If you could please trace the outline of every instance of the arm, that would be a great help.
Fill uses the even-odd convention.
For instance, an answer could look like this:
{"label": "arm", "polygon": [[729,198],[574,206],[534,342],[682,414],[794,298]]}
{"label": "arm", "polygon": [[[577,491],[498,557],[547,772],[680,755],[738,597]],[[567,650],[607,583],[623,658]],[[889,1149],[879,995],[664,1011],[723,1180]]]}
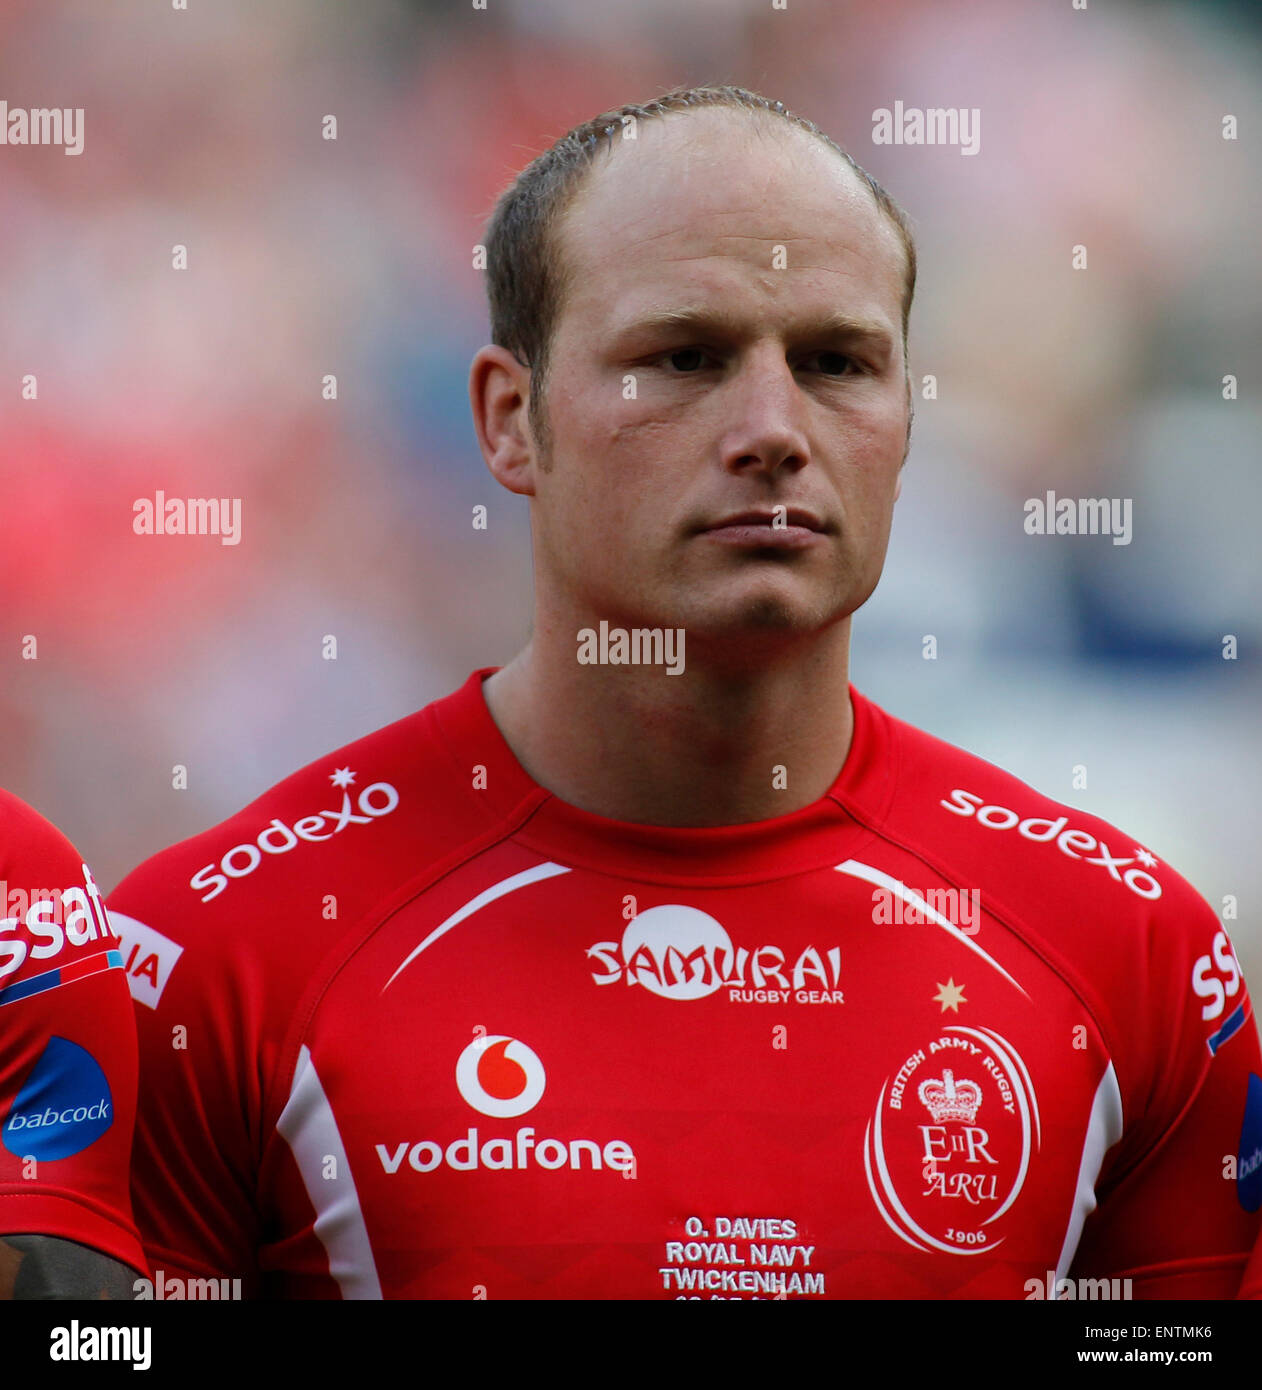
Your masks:
{"label": "arm", "polygon": [[1129,1153],[1125,1142],[1111,1153],[1099,1191],[1099,1207],[1088,1221],[1071,1272],[1082,1276],[1131,1278],[1135,1299],[1229,1299],[1249,1295],[1245,1270],[1262,1218],[1249,1176],[1249,1161],[1262,1135],[1262,1116],[1250,1098],[1262,1069],[1258,1034],[1247,990],[1226,934],[1206,904],[1194,909],[1194,922],[1163,959],[1154,959],[1152,974],[1161,981],[1146,1008],[1154,1023],[1155,1084],[1149,1093],[1131,1094],[1127,1128],[1137,1139]]}
{"label": "arm", "polygon": [[91,874],[66,837],[10,795],[0,791],[0,879],[8,888],[0,923],[0,1251],[0,1287],[5,1297],[62,1296],[65,1289],[85,1289],[95,1296],[118,1287],[117,1268],[146,1272],[144,1257],[132,1220],[128,1183],[136,1094],[137,1057],[134,1025],[121,956]]}
{"label": "arm", "polygon": [[[255,1296],[260,1223],[256,1208],[257,1170],[255,1151],[261,1101],[252,1081],[261,1069],[250,1021],[259,1010],[248,1007],[252,990],[233,975],[234,956],[215,953],[217,931],[195,933],[179,943],[151,923],[183,932],[170,883],[146,866],[115,892],[110,919],[123,940],[123,956],[136,962],[131,975],[140,1055],[140,1084],[131,1171],[132,1206],[152,1270],[177,1278],[243,1278],[247,1298]],[[139,906],[149,921],[128,915]]]}
{"label": "arm", "polygon": [[134,1296],[135,1271],[98,1251],[69,1240],[39,1235],[10,1235],[0,1237],[0,1300],[131,1300]]}

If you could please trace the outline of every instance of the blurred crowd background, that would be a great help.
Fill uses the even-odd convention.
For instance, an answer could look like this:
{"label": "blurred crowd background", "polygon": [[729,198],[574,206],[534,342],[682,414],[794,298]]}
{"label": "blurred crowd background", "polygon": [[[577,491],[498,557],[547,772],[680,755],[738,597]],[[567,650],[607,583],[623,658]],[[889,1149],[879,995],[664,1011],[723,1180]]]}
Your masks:
{"label": "blurred crowd background", "polygon": [[[507,662],[529,631],[528,506],[493,483],[474,442],[467,400],[468,359],[489,336],[482,278],[472,259],[496,195],[518,169],[579,120],[684,82],[736,81],[786,102],[846,146],[913,215],[922,263],[911,340],[913,379],[936,377],[937,400],[921,400],[883,584],[855,621],[854,684],[893,713],[990,759],[1051,795],[1115,821],[1187,876],[1214,905],[1238,898],[1233,935],[1255,992],[1262,991],[1262,668],[1261,280],[1257,258],[1262,11],[1249,4],[1040,4],[995,0],[788,0],[608,0],[430,0],[217,0],[180,11],[144,0],[8,0],[0,10],[0,96],[12,107],[84,107],[85,152],[0,146],[0,780],[71,834],[108,887],[155,850],[215,823],[303,764],[452,690],[477,666]],[[1025,534],[1023,501],[1056,494],[1133,499],[1133,543]],[[872,114],[894,104],[981,108],[981,151],[872,144]],[[242,498],[242,541],[134,535],[133,501],[166,496]],[[173,245],[188,246],[188,270],[171,270]],[[1070,269],[1074,245],[1088,247],[1088,270]],[[324,635],[338,636],[338,660],[321,659]],[[188,767],[188,790],[172,790],[173,765]],[[38,377],[38,400],[20,398],[25,375]],[[476,504],[489,508],[486,532],[469,524]],[[320,138],[325,115],[337,116],[337,141]],[[1239,380],[1239,400],[1223,400],[1223,376]]]}

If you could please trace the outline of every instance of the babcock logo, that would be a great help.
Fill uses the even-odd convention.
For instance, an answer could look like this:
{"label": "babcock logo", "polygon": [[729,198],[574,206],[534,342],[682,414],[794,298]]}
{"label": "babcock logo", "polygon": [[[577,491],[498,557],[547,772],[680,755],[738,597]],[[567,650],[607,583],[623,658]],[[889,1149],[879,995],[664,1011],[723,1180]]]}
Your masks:
{"label": "babcock logo", "polygon": [[1245,1112],[1242,1124],[1238,1156],[1237,1177],[1237,1193],[1241,1206],[1248,1212],[1257,1211],[1262,1204],[1262,1077],[1250,1072],[1248,1084]]}
{"label": "babcock logo", "polygon": [[102,1136],[113,1124],[112,1098],[107,1080],[99,1064],[86,1049],[64,1038],[52,1036],[15,1099],[0,1135],[5,1148],[15,1156],[49,1160],[63,1159],[84,1150]]}
{"label": "babcock logo", "polygon": [[546,1080],[543,1064],[535,1052],[521,1041],[505,1035],[491,1035],[477,1039],[462,1051],[456,1066],[456,1080],[461,1096],[475,1110],[490,1117],[507,1118],[519,1116],[534,1108],[543,1096]]}

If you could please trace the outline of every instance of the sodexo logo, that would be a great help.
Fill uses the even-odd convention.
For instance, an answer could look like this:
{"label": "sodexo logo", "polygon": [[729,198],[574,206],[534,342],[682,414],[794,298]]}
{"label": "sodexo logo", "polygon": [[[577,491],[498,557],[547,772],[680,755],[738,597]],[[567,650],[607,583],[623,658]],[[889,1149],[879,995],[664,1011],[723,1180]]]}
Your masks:
{"label": "sodexo logo", "polygon": [[476,1039],[461,1053],[456,1066],[456,1082],[462,1098],[479,1113],[496,1118],[508,1118],[522,1115],[537,1105],[545,1090],[546,1076],[542,1061],[531,1048],[519,1040],[505,1035],[490,1035]]}
{"label": "sodexo logo", "polygon": [[106,1076],[93,1056],[78,1044],[58,1036],[52,1036],[18,1093],[0,1132],[4,1147],[13,1155],[49,1161],[65,1158],[86,1149],[109,1129],[113,1122],[112,1098]]}

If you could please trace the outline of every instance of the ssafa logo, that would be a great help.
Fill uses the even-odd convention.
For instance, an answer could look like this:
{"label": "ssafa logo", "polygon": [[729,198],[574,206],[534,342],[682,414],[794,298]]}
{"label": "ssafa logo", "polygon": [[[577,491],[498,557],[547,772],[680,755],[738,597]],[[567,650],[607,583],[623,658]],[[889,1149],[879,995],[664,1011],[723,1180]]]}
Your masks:
{"label": "ssafa logo", "polygon": [[[1243,977],[1226,931],[1219,929],[1211,942],[1212,953],[1198,957],[1194,963],[1192,974],[1192,991],[1200,999],[1209,1001],[1201,1007],[1202,1020],[1218,1019],[1227,1007],[1227,1001],[1234,999],[1239,992]],[[1224,1021],[1205,1041],[1212,1055],[1240,1029],[1245,1020],[1245,1004],[1242,999]]]}
{"label": "ssafa logo", "polygon": [[200,899],[204,903],[211,901],[226,889],[230,881],[247,877],[257,870],[265,857],[289,853],[302,842],[322,842],[345,830],[348,826],[369,824],[393,812],[400,803],[398,790],[388,782],[375,782],[358,791],[353,805],[348,788],[354,783],[356,775],[350,768],[342,768],[329,775],[334,787],[342,790],[342,803],[339,809],[322,810],[300,817],[291,826],[279,818],[273,818],[254,839],[231,847],[219,861],[202,867],[190,879],[190,888],[211,890]]}
{"label": "ssafa logo", "polygon": [[822,953],[812,945],[801,951],[790,965],[783,951],[773,945],[735,948],[724,925],[705,911],[679,904],[666,904],[641,911],[627,923],[620,942],[601,941],[586,950],[587,959],[596,962],[591,975],[597,985],[640,985],[661,998],[688,1001],[704,998],[725,987],[730,1002],[783,1003],[791,999],[800,1003],[843,1003],[844,997],[840,987],[840,948],[834,947]]}
{"label": "ssafa logo", "polygon": [[536,1053],[521,1041],[501,1034],[475,1039],[461,1054],[456,1067],[456,1083],[462,1098],[474,1109],[485,1115],[497,1118],[510,1118],[524,1114],[538,1103],[545,1090],[546,1076],[542,1063]]}
{"label": "ssafa logo", "polygon": [[67,1158],[89,1147],[107,1131],[113,1123],[112,1097],[106,1076],[95,1058],[84,1047],[54,1034],[50,1039],[18,1092],[0,1133],[4,1147],[13,1155],[47,1161]]}
{"label": "ssafa logo", "polygon": [[[48,890],[9,889],[4,880],[0,881],[0,979],[19,970],[27,960],[42,961],[61,957],[68,947],[83,947],[95,942],[112,942],[113,935],[99,891],[88,866],[81,863],[84,885]],[[4,916],[6,910],[15,915]]]}
{"label": "ssafa logo", "polygon": [[881,1218],[900,1239],[919,1250],[971,1255],[993,1250],[1004,1241],[998,1224],[1022,1192],[1033,1154],[1040,1146],[1040,1123],[1036,1099],[1027,1068],[1013,1045],[992,1031],[956,1025],[910,1054],[884,1084],[864,1136],[865,1171],[870,1192]]}
{"label": "ssafa logo", "polygon": [[[456,1171],[541,1169],[546,1171],[611,1169],[631,1178],[636,1176],[636,1157],[630,1145],[622,1140],[599,1141],[587,1138],[537,1138],[534,1126],[520,1126],[512,1137],[483,1137],[477,1126],[470,1126],[463,1136],[447,1143],[431,1139],[374,1145],[384,1172],[391,1175],[401,1173],[405,1160],[409,1169],[424,1174],[443,1168]],[[455,1084],[463,1100],[480,1114],[496,1119],[517,1118],[535,1107],[541,1101],[547,1084],[545,1068],[537,1053],[521,1040],[503,1034],[476,1037],[460,1054],[455,1067]]]}

